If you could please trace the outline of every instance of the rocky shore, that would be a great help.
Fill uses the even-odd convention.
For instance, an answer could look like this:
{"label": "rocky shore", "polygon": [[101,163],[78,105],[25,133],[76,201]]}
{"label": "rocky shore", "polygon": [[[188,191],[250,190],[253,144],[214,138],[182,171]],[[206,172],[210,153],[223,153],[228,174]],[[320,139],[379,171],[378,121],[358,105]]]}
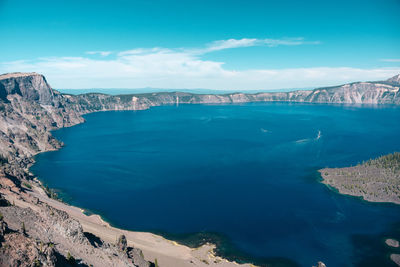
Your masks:
{"label": "rocky shore", "polygon": [[[387,246],[394,248],[398,248],[399,246],[399,241],[398,241],[394,239],[386,239],[385,242]],[[400,254],[398,254],[394,253],[390,255],[390,259],[399,266],[400,266]]]}
{"label": "rocky shore", "polygon": [[366,162],[353,167],[339,168],[328,168],[320,170],[321,175],[323,179],[323,183],[337,189],[340,193],[349,195],[362,197],[365,200],[373,202],[389,202],[397,204],[400,204],[400,153],[393,153]]}
{"label": "rocky shore", "polygon": [[184,93],[158,93],[114,96],[93,93],[80,95],[66,95],[52,89],[42,75],[34,73],[12,73],[0,75],[0,229],[0,266],[66,266],[71,265],[92,266],[147,266],[158,265],[164,267],[171,266],[232,266],[237,265],[214,255],[212,245],[206,245],[196,249],[189,248],[149,233],[130,232],[111,227],[98,216],[87,216],[78,208],[69,206],[51,198],[55,196],[51,189],[43,188],[39,181],[29,173],[29,168],[33,162],[33,156],[42,152],[58,149],[64,145],[52,136],[50,131],[84,122],[82,115],[92,112],[112,110],[142,110],[155,106],[182,103],[191,104],[206,104],[283,101],[318,103],[400,104],[400,75],[382,82],[362,82],[312,90],[274,93],[207,95]]}
{"label": "rocky shore", "polygon": [[[237,266],[238,264],[224,260],[213,253],[214,246],[209,244],[193,249],[168,240],[162,237],[149,233],[128,231],[112,227],[97,215],[85,215],[81,209],[67,205],[49,197],[41,185],[36,179],[19,188],[8,179],[1,178],[0,184],[1,186],[0,193],[3,197],[3,204],[0,208],[3,223],[7,228],[3,234],[3,256],[0,252],[0,266],[31,266],[32,262],[38,261],[44,266],[62,266],[68,262],[68,258],[73,257],[75,262],[83,266],[154,266],[156,261],[159,266]],[[41,255],[51,247],[51,255]],[[18,242],[20,248],[15,248],[14,242]],[[18,241],[14,240],[14,235],[22,239]],[[241,266],[251,266],[245,264]]]}

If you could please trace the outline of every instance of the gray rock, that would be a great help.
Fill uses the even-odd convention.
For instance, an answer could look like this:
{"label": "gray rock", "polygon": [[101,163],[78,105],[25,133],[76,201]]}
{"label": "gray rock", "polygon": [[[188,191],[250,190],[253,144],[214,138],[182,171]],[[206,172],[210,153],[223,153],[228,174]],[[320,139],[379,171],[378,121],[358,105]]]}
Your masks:
{"label": "gray rock", "polygon": [[388,246],[397,248],[398,246],[399,248],[399,241],[398,241],[394,239],[386,239],[385,242]]}
{"label": "gray rock", "polygon": [[399,266],[400,266],[400,254],[391,254],[390,257],[393,262]]}
{"label": "gray rock", "polygon": [[44,105],[50,105],[53,103],[54,95],[53,91],[45,80],[44,76],[36,73],[13,73],[11,74],[0,75],[0,98],[7,102],[7,95],[17,94],[21,96],[24,100],[37,102]]}

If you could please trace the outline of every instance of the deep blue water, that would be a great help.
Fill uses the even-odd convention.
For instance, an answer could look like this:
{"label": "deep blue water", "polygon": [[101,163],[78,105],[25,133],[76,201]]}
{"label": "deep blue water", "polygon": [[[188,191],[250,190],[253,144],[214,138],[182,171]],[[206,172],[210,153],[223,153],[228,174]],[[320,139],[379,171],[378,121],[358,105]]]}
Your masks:
{"label": "deep blue water", "polygon": [[337,194],[318,182],[317,169],[324,167],[339,167],[353,165],[373,157],[400,150],[400,109],[390,106],[345,106],[305,104],[268,103],[236,105],[189,105],[156,107],[146,111],[103,112],[86,115],[86,123],[54,132],[66,145],[62,150],[37,155],[37,162],[31,169],[46,184],[59,190],[66,201],[100,214],[114,225],[128,229],[183,234],[198,232],[215,232],[224,236],[239,250],[254,258],[285,257],[302,266],[310,266],[320,260],[331,266],[352,266],[375,262],[382,266],[391,266],[387,256],[391,250],[382,245],[386,235],[398,235],[399,227],[393,224],[400,222],[400,206],[369,203],[356,198]]}

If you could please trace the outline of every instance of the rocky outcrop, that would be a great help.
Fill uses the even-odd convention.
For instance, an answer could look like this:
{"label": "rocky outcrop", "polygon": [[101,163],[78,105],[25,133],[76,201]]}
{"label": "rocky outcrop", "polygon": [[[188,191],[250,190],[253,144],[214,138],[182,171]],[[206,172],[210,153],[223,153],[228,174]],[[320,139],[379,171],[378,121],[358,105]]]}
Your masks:
{"label": "rocky outcrop", "polygon": [[40,104],[49,105],[53,104],[54,95],[53,91],[47,83],[43,76],[35,73],[13,73],[11,74],[0,75],[0,98],[5,101],[8,101],[7,96],[15,94],[21,96],[22,99],[29,101],[36,102]]}
{"label": "rocky outcrop", "polygon": [[394,239],[386,239],[385,241],[386,245],[390,246],[391,247],[398,248],[400,246],[399,241],[398,241]]}
{"label": "rocky outcrop", "polygon": [[28,74],[17,73],[13,74],[0,75],[0,156],[7,158],[9,162],[13,162],[20,161],[40,152],[56,149],[60,147],[61,143],[53,138],[49,131],[61,127],[71,126],[78,123],[83,122],[83,118],[73,110],[63,106],[64,98],[61,94],[50,87],[43,76],[38,74]]}
{"label": "rocky outcrop", "polygon": [[42,243],[38,241],[31,239],[22,234],[17,232],[13,232],[9,229],[6,229],[10,232],[3,236],[2,249],[0,249],[0,266],[24,266],[28,267],[33,266],[54,266],[61,261],[57,261],[55,249],[51,245]]}
{"label": "rocky outcrop", "polygon": [[[27,236],[24,223],[22,224],[23,228],[18,230],[14,230],[10,228],[5,220],[3,213],[0,213],[0,266],[56,266],[57,260],[57,253],[54,248],[54,244],[44,242],[38,239],[33,239]],[[12,206],[8,204],[5,205],[3,201],[0,209]],[[16,220],[12,220],[13,223]]]}
{"label": "rocky outcrop", "polygon": [[398,266],[400,266],[400,254],[391,254],[390,257],[391,260]]}
{"label": "rocky outcrop", "polygon": [[[39,263],[45,266],[59,266],[60,261],[71,261],[71,256],[79,264],[85,266],[138,266],[147,267],[151,264],[146,261],[140,253],[136,255],[131,255],[126,252],[131,251],[135,249],[127,246],[123,252],[117,246],[101,241],[93,245],[88,236],[83,231],[79,222],[69,217],[67,213],[53,208],[44,203],[40,203],[36,205],[41,209],[35,211],[29,208],[21,208],[16,206],[0,207],[0,211],[6,224],[6,229],[1,246],[7,248],[0,257],[3,262],[21,262],[25,266],[34,266]],[[21,266],[17,264],[11,264],[7,266]],[[21,229],[21,225],[24,225],[24,230]]]}
{"label": "rocky outcrop", "polygon": [[92,234],[84,232],[83,228],[77,220],[72,218],[64,211],[58,210],[28,193],[24,187],[18,186],[8,177],[0,176],[0,199],[4,200],[2,194],[12,198],[19,205],[14,205],[6,201],[0,201],[0,266],[74,266],[73,262],[81,266],[131,266],[150,267],[150,262],[146,261],[140,250],[129,246],[125,243],[123,252],[119,246],[105,242]]}
{"label": "rocky outcrop", "polygon": [[126,251],[127,247],[127,240],[125,235],[120,235],[117,242],[117,247],[118,247],[120,251]]}

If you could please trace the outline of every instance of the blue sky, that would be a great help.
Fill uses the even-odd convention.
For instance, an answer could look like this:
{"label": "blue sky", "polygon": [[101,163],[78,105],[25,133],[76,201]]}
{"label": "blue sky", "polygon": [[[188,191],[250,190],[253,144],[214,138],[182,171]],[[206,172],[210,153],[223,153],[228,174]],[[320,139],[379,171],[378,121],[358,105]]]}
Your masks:
{"label": "blue sky", "polygon": [[359,80],[378,80],[387,78],[400,72],[400,0],[339,0],[335,1],[307,0],[300,1],[288,0],[236,0],[136,1],[132,0],[94,1],[59,0],[55,1],[22,1],[0,0],[0,72],[35,71],[44,74],[54,88],[141,88],[146,87],[169,88],[196,88],[242,90],[313,87]]}

